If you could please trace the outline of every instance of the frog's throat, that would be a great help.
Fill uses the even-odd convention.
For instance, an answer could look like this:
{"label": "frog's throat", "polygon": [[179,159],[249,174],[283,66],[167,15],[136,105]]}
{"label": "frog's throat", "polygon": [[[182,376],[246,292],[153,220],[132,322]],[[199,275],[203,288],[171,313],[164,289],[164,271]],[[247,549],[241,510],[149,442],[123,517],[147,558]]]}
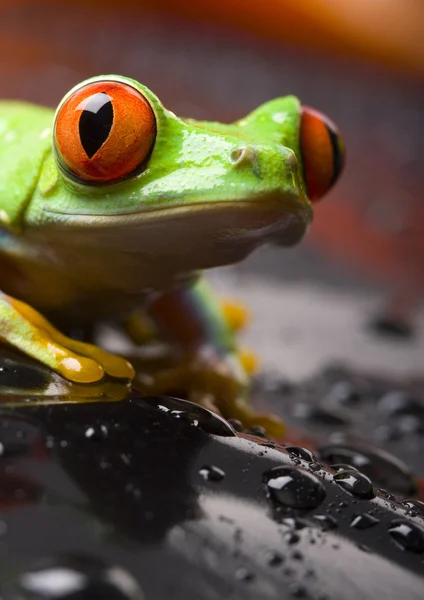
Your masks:
{"label": "frog's throat", "polygon": [[145,209],[140,212],[123,213],[107,215],[97,214],[75,214],[49,209],[44,210],[48,222],[54,215],[54,223],[50,227],[57,230],[72,229],[74,233],[92,230],[94,235],[102,230],[119,232],[123,235],[136,231],[138,236],[157,230],[158,234],[166,235],[176,231],[180,234],[193,237],[201,231],[218,239],[236,241],[250,241],[256,245],[264,243],[273,243],[283,246],[290,246],[295,244],[302,238],[313,218],[312,207],[307,200],[296,198],[278,199],[238,201],[240,200],[199,203],[190,203],[163,208]]}

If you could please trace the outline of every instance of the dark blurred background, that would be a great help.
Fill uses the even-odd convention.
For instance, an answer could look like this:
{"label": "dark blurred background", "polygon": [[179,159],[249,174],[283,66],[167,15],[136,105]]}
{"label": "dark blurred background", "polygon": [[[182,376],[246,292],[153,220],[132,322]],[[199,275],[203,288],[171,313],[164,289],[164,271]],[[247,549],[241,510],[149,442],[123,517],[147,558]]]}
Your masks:
{"label": "dark blurred background", "polygon": [[[305,242],[294,250],[263,249],[241,266],[228,272],[221,285],[224,292],[239,292],[253,307],[257,324],[250,338],[270,365],[277,368],[283,363],[295,375],[301,362],[316,365],[316,353],[321,353],[321,362],[340,357],[403,373],[420,371],[424,357],[423,319],[418,310],[424,292],[424,204],[423,199],[424,167],[424,49],[423,38],[424,4],[419,0],[357,0],[345,4],[324,0],[264,0],[260,2],[222,0],[206,3],[201,0],[104,1],[2,0],[0,4],[0,97],[25,99],[55,106],[68,89],[88,76],[113,72],[137,78],[155,91],[167,107],[182,116],[227,121],[235,120],[270,98],[291,93],[329,115],[343,131],[349,160],[342,181],[316,209],[315,221]],[[412,325],[413,337],[397,335],[379,340],[366,326],[377,315],[388,315]],[[276,335],[275,322],[282,324]]]}

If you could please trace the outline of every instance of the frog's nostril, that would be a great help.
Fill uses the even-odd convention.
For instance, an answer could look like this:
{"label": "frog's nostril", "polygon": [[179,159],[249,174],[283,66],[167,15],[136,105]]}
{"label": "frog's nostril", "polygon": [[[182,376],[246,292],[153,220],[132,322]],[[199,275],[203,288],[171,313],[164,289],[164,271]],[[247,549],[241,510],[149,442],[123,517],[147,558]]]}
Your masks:
{"label": "frog's nostril", "polygon": [[235,166],[249,165],[254,166],[257,164],[258,157],[257,152],[253,147],[249,146],[242,146],[232,150],[230,154],[230,162]]}

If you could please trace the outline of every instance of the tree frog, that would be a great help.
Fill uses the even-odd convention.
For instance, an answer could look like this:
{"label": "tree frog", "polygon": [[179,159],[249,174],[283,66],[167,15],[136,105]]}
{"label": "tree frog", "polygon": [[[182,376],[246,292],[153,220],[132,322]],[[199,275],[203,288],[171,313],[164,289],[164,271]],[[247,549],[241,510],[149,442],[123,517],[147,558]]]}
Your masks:
{"label": "tree frog", "polygon": [[230,312],[224,310],[202,275],[203,270],[240,261],[264,242],[290,247],[301,239],[312,219],[312,204],[330,190],[343,168],[344,146],[336,126],[324,114],[302,105],[294,95],[269,101],[232,125],[183,119],[166,109],[155,94],[141,83],[123,76],[109,75],[87,79],[68,92],[55,110],[23,102],[3,101],[0,105],[0,341],[35,359],[71,382],[88,385],[110,378],[130,381],[137,376],[133,365],[126,358],[109,353],[85,339],[74,339],[64,334],[77,326],[87,331],[97,323],[110,320],[140,344],[143,340],[141,332],[149,330],[167,346],[172,360],[167,367],[150,372],[150,391],[161,393],[184,389],[189,397],[247,424],[261,422],[273,433],[281,431],[279,419],[255,414],[246,397],[250,381],[235,341],[235,324]]}

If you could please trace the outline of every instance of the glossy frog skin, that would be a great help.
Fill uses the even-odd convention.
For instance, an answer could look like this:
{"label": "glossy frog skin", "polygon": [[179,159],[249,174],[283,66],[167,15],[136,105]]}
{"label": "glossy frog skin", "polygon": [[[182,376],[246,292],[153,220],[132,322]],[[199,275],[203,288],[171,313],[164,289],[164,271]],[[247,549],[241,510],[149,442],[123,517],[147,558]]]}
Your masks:
{"label": "glossy frog skin", "polygon": [[[235,343],[235,332],[243,323],[243,313],[218,301],[200,274],[203,270],[240,261],[264,242],[290,246],[301,240],[312,218],[311,200],[319,199],[335,182],[343,166],[343,145],[334,125],[320,113],[300,105],[299,99],[290,96],[269,101],[238,122],[229,125],[182,119],[167,110],[150,90],[133,80],[113,75],[92,78],[78,85],[65,96],[55,113],[50,109],[20,102],[0,102],[0,340],[40,362],[70,381],[89,385],[112,377],[129,381],[136,377],[136,384],[150,393],[179,392],[225,415],[243,420],[245,424],[262,423],[273,434],[281,433],[281,424],[275,417],[256,414],[248,405],[248,365]],[[111,321],[136,344],[164,341],[166,361],[155,363],[132,362],[86,343],[92,326],[104,321]],[[85,341],[77,341],[56,330],[85,330]]]}

